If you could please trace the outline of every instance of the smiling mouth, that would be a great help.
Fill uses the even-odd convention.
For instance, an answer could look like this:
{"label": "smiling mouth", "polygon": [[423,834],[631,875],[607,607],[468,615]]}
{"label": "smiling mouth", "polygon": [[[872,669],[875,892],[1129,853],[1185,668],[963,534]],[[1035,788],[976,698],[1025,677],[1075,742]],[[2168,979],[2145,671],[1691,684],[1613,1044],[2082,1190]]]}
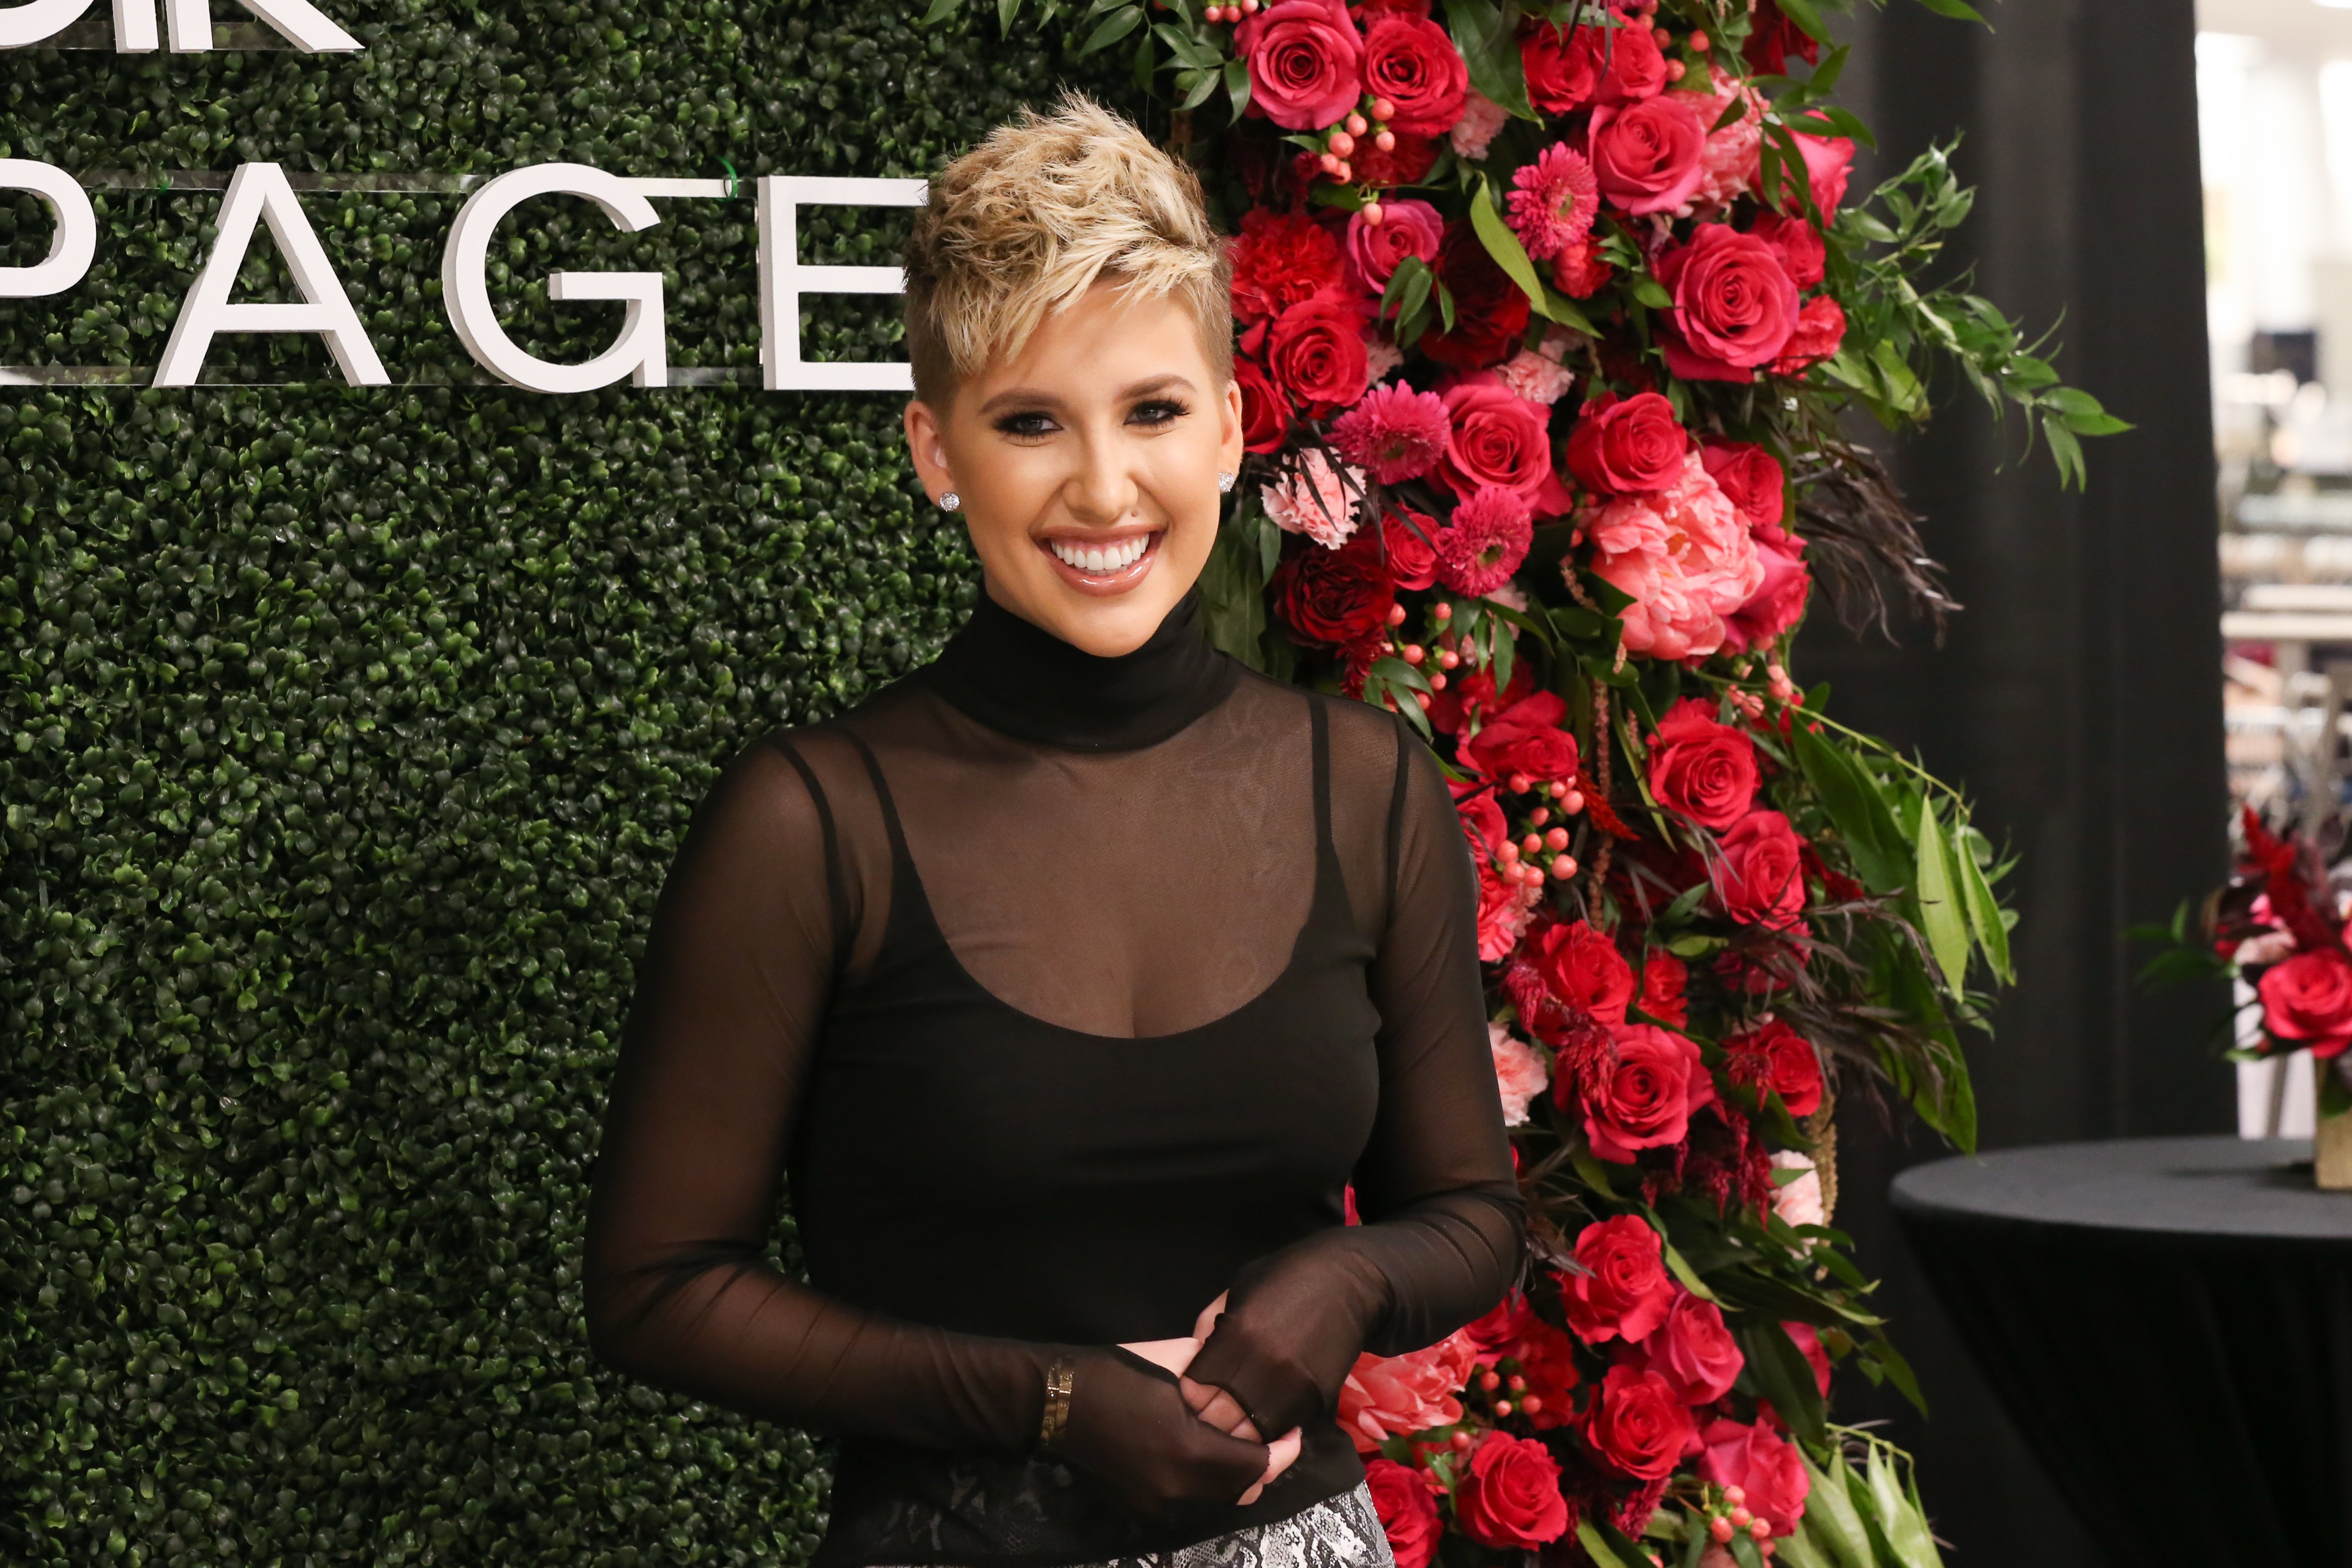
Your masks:
{"label": "smiling mouth", "polygon": [[1099,539],[1073,537],[1045,538],[1037,541],[1041,549],[1055,562],[1057,572],[1066,582],[1091,592],[1115,591],[1132,585],[1149,571],[1156,558],[1164,529]]}

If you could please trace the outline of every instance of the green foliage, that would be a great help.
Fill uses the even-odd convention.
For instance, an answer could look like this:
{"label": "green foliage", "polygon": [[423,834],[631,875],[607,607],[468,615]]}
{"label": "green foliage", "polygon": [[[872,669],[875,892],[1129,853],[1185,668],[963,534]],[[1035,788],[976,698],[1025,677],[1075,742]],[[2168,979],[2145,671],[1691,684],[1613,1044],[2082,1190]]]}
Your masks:
{"label": "green foliage", "polygon": [[[831,713],[929,653],[972,601],[973,562],[904,472],[893,398],[770,395],[744,387],[540,398],[480,385],[440,312],[438,266],[453,192],[308,195],[308,211],[396,379],[424,385],[343,390],[314,338],[221,339],[209,375],[294,386],[0,392],[0,1560],[15,1564],[796,1563],[823,1528],[824,1456],[806,1437],[622,1382],[587,1356],[576,1270],[596,1121],[651,901],[693,804],[720,762],[766,727]],[[562,157],[630,174],[923,173],[1055,81],[1048,55],[976,26],[828,4],[516,5],[491,10],[335,2],[363,55],[11,53],[0,152],[89,170],[219,170],[266,158],[301,171],[447,176]],[[662,268],[681,364],[749,365],[756,329],[751,202],[664,203],[661,226],[625,237],[579,204],[543,203],[505,228],[493,284],[538,351],[583,358],[618,324],[614,307],[546,308],[542,278],[556,265]],[[218,195],[101,190],[98,265],[69,297],[0,303],[0,363],[152,364],[196,265]],[[811,357],[890,357],[892,306],[812,304]],[[810,259],[885,259],[906,214],[816,210]],[[48,244],[46,215],[0,201],[0,263],[34,260]]]}

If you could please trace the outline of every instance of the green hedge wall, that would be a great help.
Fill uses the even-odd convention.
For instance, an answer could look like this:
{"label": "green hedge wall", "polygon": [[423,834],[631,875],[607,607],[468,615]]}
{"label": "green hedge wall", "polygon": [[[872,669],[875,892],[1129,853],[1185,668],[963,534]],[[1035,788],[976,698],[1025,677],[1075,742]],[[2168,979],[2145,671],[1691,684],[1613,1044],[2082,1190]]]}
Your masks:
{"label": "green hedge wall", "polygon": [[[825,1455],[805,1437],[624,1383],[591,1363],[580,1322],[579,1238],[600,1105],[652,897],[693,804],[720,762],[768,726],[831,713],[929,653],[973,600],[972,560],[905,471],[893,397],[766,394],[746,385],[539,398],[481,384],[439,309],[438,256],[457,198],[425,189],[303,198],[399,387],[343,390],[315,338],[219,339],[208,374],[248,387],[0,389],[0,1562],[32,1564],[794,1563],[822,1529]],[[450,175],[564,157],[627,174],[924,173],[1064,74],[1061,49],[830,0],[630,0],[430,8],[414,0],[321,0],[366,52],[122,56],[42,47],[1,58],[0,152],[89,171],[215,170],[268,158],[298,170]],[[618,306],[547,309],[541,278],[555,265],[663,268],[676,364],[748,367],[756,352],[755,238],[751,199],[665,203],[658,228],[618,236],[584,203],[528,209],[500,234],[513,330],[541,351],[583,358],[618,325]],[[209,234],[217,194],[107,189],[91,277],[61,298],[0,303],[0,364],[153,365]],[[811,357],[895,357],[895,300],[816,306]],[[887,260],[905,214],[807,213],[811,259]],[[37,259],[49,223],[31,200],[0,200],[0,264]],[[242,298],[283,287],[265,231]]]}

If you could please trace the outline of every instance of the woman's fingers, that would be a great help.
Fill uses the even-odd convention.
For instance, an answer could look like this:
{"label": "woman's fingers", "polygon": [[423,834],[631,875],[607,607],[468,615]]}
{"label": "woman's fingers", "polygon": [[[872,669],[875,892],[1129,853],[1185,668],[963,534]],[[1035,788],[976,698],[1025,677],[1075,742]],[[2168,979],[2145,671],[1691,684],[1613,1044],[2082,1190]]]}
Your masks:
{"label": "woman's fingers", "polygon": [[1205,1340],[1212,1331],[1216,1318],[1224,1310],[1229,1291],[1221,1291],[1217,1297],[1204,1308],[1196,1319],[1192,1337],[1196,1340]]}
{"label": "woman's fingers", "polygon": [[1195,1337],[1178,1337],[1171,1339],[1148,1342],[1125,1342],[1121,1347],[1172,1373],[1181,1374],[1200,1347],[1200,1340]]}
{"label": "woman's fingers", "polygon": [[1225,1390],[1182,1376],[1180,1380],[1180,1387],[1187,1403],[1202,1419],[1219,1429],[1251,1441],[1261,1441],[1257,1429],[1239,1403]]}
{"label": "woman's fingers", "polygon": [[1302,1428],[1293,1427],[1270,1445],[1267,1469],[1257,1482],[1254,1483],[1237,1500],[1236,1506],[1247,1506],[1261,1495],[1265,1487],[1289,1467],[1297,1458],[1303,1444]]}

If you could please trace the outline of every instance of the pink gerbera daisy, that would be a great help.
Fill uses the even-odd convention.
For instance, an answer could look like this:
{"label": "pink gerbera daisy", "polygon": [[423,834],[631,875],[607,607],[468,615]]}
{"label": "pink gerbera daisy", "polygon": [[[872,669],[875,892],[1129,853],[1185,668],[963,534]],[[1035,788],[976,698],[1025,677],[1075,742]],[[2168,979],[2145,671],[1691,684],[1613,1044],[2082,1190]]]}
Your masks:
{"label": "pink gerbera daisy", "polygon": [[1454,509],[1449,526],[1440,531],[1435,540],[1438,580],[1454,592],[1473,598],[1491,594],[1507,584],[1526,557],[1532,537],[1531,513],[1526,497],[1516,490],[1490,485],[1482,486]]}
{"label": "pink gerbera daisy", "polygon": [[1514,174],[1515,190],[1508,194],[1509,222],[1532,258],[1544,259],[1554,257],[1582,240],[1591,229],[1599,208],[1597,179],[1586,156],[1564,143],[1555,143]]}
{"label": "pink gerbera daisy", "polygon": [[1444,453],[1451,437],[1451,423],[1443,397],[1398,382],[1379,385],[1333,424],[1328,434],[1331,444],[1348,461],[1369,471],[1380,484],[1391,485],[1427,475]]}

